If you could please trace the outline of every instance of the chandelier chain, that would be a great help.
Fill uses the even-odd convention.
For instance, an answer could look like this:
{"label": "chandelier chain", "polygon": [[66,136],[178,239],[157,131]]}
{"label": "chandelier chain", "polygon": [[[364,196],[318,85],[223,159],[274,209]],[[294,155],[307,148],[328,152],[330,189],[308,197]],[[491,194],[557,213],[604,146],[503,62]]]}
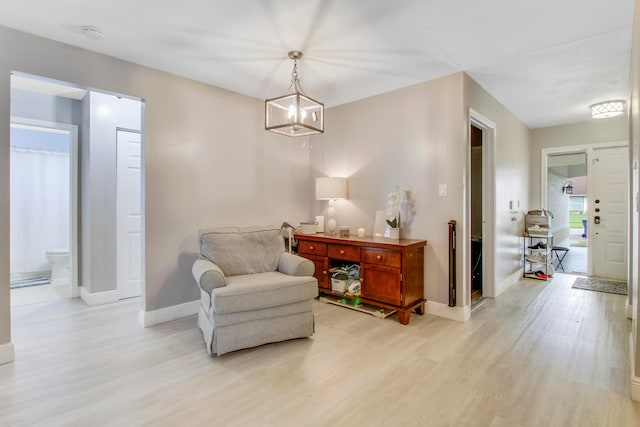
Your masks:
{"label": "chandelier chain", "polygon": [[305,93],[301,85],[297,68],[297,60],[294,60],[294,64],[291,75],[291,81],[290,85],[285,93],[291,92],[292,88],[295,92],[303,94]]}

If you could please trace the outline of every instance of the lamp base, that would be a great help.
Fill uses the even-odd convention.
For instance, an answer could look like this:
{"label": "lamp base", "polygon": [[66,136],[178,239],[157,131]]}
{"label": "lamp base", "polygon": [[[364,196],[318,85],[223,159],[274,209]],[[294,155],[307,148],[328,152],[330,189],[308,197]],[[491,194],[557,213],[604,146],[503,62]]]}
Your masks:
{"label": "lamp base", "polygon": [[327,233],[332,235],[335,234],[336,234],[337,226],[335,219],[331,218],[327,221],[326,225],[326,229]]}

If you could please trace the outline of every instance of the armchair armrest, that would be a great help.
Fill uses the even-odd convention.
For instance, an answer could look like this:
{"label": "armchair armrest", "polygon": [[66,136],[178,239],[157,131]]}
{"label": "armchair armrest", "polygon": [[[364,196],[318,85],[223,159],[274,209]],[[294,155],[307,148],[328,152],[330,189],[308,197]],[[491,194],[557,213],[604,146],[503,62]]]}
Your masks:
{"label": "armchair armrest", "polygon": [[210,294],[213,289],[220,287],[226,286],[226,278],[220,267],[208,260],[204,259],[199,259],[194,262],[192,269],[192,272],[198,284],[202,289]]}
{"label": "armchair armrest", "polygon": [[313,276],[315,270],[315,266],[313,262],[302,257],[285,252],[279,258],[278,271],[282,273],[293,276]]}

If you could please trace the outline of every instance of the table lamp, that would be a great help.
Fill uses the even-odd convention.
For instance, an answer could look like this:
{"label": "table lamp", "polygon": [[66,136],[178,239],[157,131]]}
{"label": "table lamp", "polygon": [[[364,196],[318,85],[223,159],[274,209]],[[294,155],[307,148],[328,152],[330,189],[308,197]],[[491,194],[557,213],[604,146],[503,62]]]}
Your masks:
{"label": "table lamp", "polygon": [[336,222],[334,218],[335,212],[335,199],[347,199],[347,178],[333,177],[318,177],[316,180],[316,200],[329,200],[328,217],[326,227],[328,234],[336,234],[337,226]]}

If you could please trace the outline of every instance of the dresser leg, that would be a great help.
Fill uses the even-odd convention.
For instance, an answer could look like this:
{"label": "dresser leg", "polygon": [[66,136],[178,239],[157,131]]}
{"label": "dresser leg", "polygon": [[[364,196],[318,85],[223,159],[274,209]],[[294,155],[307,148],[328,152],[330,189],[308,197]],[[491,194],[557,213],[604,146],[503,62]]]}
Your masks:
{"label": "dresser leg", "polygon": [[416,307],[415,310],[418,315],[424,315],[425,313],[425,304],[423,301],[423,303]]}
{"label": "dresser leg", "polygon": [[411,314],[411,311],[398,310],[397,312],[399,321],[402,325],[406,325],[409,323]]}

